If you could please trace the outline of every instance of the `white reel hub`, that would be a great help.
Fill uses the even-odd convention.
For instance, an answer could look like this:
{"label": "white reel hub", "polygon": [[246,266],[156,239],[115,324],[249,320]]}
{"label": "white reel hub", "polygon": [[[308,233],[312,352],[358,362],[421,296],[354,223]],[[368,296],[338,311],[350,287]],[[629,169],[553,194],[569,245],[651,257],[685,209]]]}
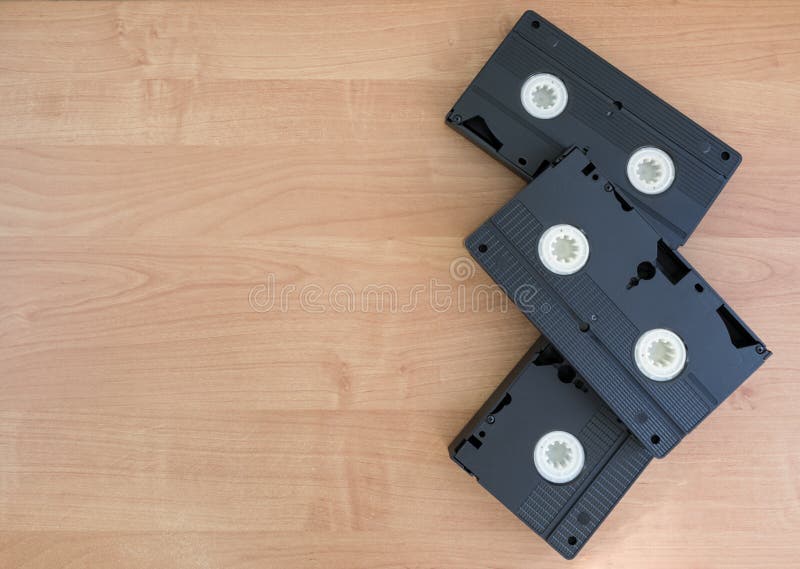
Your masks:
{"label": "white reel hub", "polygon": [[524,108],[533,117],[541,119],[551,119],[561,114],[567,105],[568,95],[565,83],[555,76],[547,73],[542,73],[531,76],[526,80],[521,89],[521,101]]}
{"label": "white reel hub", "polygon": [[577,228],[567,224],[559,224],[548,228],[539,239],[538,248],[538,254],[541,261],[546,268],[555,274],[566,275],[575,273],[585,265],[589,256],[589,243],[584,233]]}
{"label": "white reel hub", "polygon": [[533,455],[535,468],[542,478],[552,483],[561,484],[570,482],[579,476],[584,467],[585,459],[584,450],[579,440],[572,434],[562,431],[551,431],[539,439],[535,446]]}
{"label": "white reel hub", "polygon": [[678,376],[686,365],[687,354],[685,345],[678,335],[668,329],[653,329],[642,334],[636,343],[634,352],[635,362],[640,371],[648,378],[655,381],[668,381]]}
{"label": "white reel hub", "polygon": [[637,191],[650,195],[655,195],[665,192],[672,184],[675,177],[675,166],[669,155],[664,151],[654,147],[644,147],[635,151],[629,159],[627,166],[627,177]]}

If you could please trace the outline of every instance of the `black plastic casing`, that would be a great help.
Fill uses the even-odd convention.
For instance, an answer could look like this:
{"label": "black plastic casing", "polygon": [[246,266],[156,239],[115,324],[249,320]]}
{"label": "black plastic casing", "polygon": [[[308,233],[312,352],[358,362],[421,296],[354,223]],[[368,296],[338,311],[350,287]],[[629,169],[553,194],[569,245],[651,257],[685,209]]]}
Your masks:
{"label": "black plastic casing", "polygon": [[[649,223],[615,190],[613,184],[597,174],[588,158],[578,149],[574,149],[540,175],[466,240],[469,252],[537,328],[580,373],[654,456],[662,457],[751,375],[771,354],[754,333],[680,254],[669,247]],[[682,372],[672,380],[660,382],[649,379],[640,372],[634,360],[634,345],[643,332],[660,327],[676,332],[686,346],[688,358]],[[560,223],[575,226],[587,236],[590,252],[585,266],[572,275],[556,275],[543,266],[538,254],[538,239],[547,228]]]}
{"label": "black plastic casing", "polygon": [[[535,12],[527,11],[521,18],[455,104],[445,120],[449,125],[527,181],[555,158],[573,146],[583,149],[598,169],[651,224],[671,247],[678,247],[688,239],[740,163],[742,158],[737,151],[662,100]],[[634,151],[645,146],[654,146],[667,152],[674,162],[676,173],[672,186],[660,195],[648,195],[635,190],[626,176],[627,160]],[[542,72],[555,75],[565,83],[568,93],[568,105],[558,117],[538,120],[526,112],[521,103],[520,90],[527,77]]]}
{"label": "black plastic casing", "polygon": [[[475,478],[480,484],[561,555],[570,560],[576,555],[653,458],[648,452],[545,338],[540,338],[515,367],[450,445],[450,457]],[[568,484],[554,484],[542,478],[534,467],[533,453],[536,443],[544,434],[556,430],[569,432],[577,437],[584,449],[585,465],[580,475]]]}

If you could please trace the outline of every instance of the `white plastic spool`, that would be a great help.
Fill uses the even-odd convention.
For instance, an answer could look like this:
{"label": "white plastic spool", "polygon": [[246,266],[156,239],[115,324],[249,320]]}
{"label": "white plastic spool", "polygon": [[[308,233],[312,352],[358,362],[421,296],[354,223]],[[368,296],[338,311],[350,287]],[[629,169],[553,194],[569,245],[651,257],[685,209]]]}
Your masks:
{"label": "white plastic spool", "polygon": [[627,166],[627,176],[634,188],[640,192],[650,195],[656,195],[665,192],[673,183],[675,176],[675,166],[669,155],[662,150],[654,147],[644,147],[638,149],[630,156]]}
{"label": "white plastic spool", "polygon": [[650,330],[641,335],[636,343],[634,352],[635,362],[639,370],[648,378],[655,381],[668,381],[678,376],[685,366],[687,358],[686,348],[680,337],[670,330],[660,328]]}
{"label": "white plastic spool", "polygon": [[541,236],[538,243],[538,254],[541,261],[546,268],[555,274],[566,275],[575,273],[585,265],[589,256],[589,243],[584,233],[574,226],[566,224],[559,224],[550,227]]}
{"label": "white plastic spool", "polygon": [[580,441],[573,435],[564,431],[551,431],[540,438],[535,446],[533,454],[535,468],[542,478],[550,482],[558,484],[568,483],[578,477],[584,467],[585,461],[585,453]]}
{"label": "white plastic spool", "polygon": [[546,73],[539,73],[528,78],[522,86],[520,94],[523,107],[532,116],[539,119],[551,119],[561,114],[567,105],[568,93],[565,84],[556,76]]}

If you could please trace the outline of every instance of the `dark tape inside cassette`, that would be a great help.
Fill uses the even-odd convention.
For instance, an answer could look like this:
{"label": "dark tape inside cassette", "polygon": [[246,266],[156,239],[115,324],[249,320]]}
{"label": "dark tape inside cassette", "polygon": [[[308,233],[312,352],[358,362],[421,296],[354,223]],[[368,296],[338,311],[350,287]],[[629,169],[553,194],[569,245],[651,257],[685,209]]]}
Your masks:
{"label": "dark tape inside cassette", "polygon": [[450,456],[513,513],[567,559],[574,557],[653,458],[648,452],[545,338],[540,338],[450,445]]}
{"label": "dark tape inside cassette", "polygon": [[572,364],[654,456],[663,457],[771,355],[767,348],[681,255],[669,247],[608,180],[594,174],[593,165],[579,149],[573,149],[535,179],[468,238],[465,244],[473,256],[530,320]]}
{"label": "dark tape inside cassette", "polygon": [[528,181],[554,158],[573,145],[582,148],[602,174],[611,180],[626,200],[645,216],[669,245],[676,247],[683,244],[698,224],[741,161],[739,153],[536,13],[526,11],[447,115],[447,123]]}

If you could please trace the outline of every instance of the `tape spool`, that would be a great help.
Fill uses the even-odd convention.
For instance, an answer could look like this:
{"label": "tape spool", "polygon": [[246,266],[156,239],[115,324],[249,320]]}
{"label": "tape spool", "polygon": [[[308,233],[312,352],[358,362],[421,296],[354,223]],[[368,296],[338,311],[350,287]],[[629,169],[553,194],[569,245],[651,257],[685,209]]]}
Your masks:
{"label": "tape spool", "polygon": [[565,84],[556,76],[546,73],[539,73],[528,78],[522,86],[520,94],[523,107],[533,117],[541,119],[551,119],[561,114],[567,105],[568,93]]}
{"label": "tape spool", "polygon": [[546,268],[552,272],[561,275],[567,275],[575,273],[585,265],[589,256],[589,243],[582,231],[572,225],[564,224],[560,224],[549,227],[540,237],[538,245],[538,254],[541,261]]}
{"label": "tape spool", "polygon": [[541,477],[550,482],[558,484],[568,483],[578,477],[584,467],[585,461],[585,455],[583,447],[578,439],[573,435],[564,431],[551,431],[540,438],[536,444],[533,452],[534,466]]}
{"label": "tape spool", "polygon": [[627,177],[637,191],[650,195],[655,195],[665,192],[672,184],[675,177],[675,169],[673,161],[667,153],[660,149],[653,147],[638,148],[630,157],[627,166]]}
{"label": "tape spool", "polygon": [[648,378],[655,381],[668,381],[678,376],[684,368],[687,358],[686,348],[680,337],[672,331],[665,329],[653,329],[642,334],[636,343],[634,351],[635,362],[640,371]]}

